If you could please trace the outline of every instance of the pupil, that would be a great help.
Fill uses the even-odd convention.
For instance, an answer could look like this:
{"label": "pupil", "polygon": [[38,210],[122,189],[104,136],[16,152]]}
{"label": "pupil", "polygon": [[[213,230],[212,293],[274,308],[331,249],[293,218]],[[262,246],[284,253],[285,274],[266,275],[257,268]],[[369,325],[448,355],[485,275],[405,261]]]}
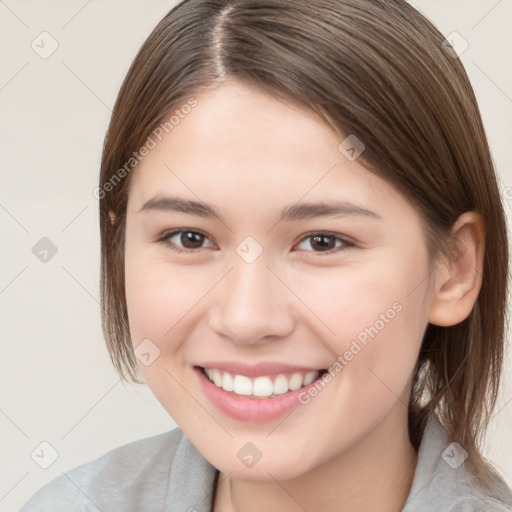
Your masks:
{"label": "pupil", "polygon": [[[312,245],[314,248],[315,244],[322,249],[330,249],[334,247],[333,241],[333,237],[329,235],[325,236],[318,236],[318,235],[313,237],[313,241]],[[332,243],[329,243],[329,239],[330,241]]]}
{"label": "pupil", "polygon": [[184,247],[189,248],[197,248],[202,246],[204,236],[201,233],[187,232],[182,234],[181,241]]}

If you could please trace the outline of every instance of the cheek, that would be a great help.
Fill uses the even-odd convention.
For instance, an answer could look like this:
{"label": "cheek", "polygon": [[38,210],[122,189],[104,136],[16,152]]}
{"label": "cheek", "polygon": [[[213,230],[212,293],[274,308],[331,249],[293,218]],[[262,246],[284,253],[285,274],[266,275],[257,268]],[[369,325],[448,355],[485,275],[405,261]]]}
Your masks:
{"label": "cheek", "polygon": [[198,405],[180,383],[185,384],[187,377],[184,371],[186,364],[183,348],[185,341],[191,337],[192,328],[201,320],[202,315],[198,305],[201,299],[213,284],[213,278],[205,273],[199,274],[186,267],[172,266],[142,253],[138,254],[134,252],[126,260],[125,274],[126,293],[130,332],[136,355],[138,345],[144,340],[149,339],[157,347],[158,356],[147,365],[140,359],[139,367],[146,382],[154,394],[175,421],[186,423],[187,411],[194,411]]}
{"label": "cheek", "polygon": [[392,339],[399,343],[402,337],[399,333],[410,334],[418,322],[422,323],[426,316],[421,314],[424,305],[421,300],[424,294],[424,286],[417,286],[424,278],[421,262],[421,254],[410,254],[399,259],[394,253],[380,255],[367,263],[322,270],[295,276],[294,290],[304,301],[307,307],[314,315],[309,315],[305,309],[303,319],[308,318],[311,326],[316,331],[326,333],[324,339],[332,348],[335,353],[339,354],[348,349],[352,340],[356,339],[363,346],[371,340],[386,338],[388,344]]}
{"label": "cheek", "polygon": [[129,320],[134,346],[139,338],[150,338],[160,345],[164,338],[168,340],[165,346],[172,345],[172,339],[176,337],[176,333],[187,323],[180,320],[192,313],[192,308],[201,298],[208,289],[208,283],[205,283],[204,276],[199,274],[186,267],[171,266],[155,259],[134,256],[127,259],[126,268],[126,294]]}
{"label": "cheek", "polygon": [[152,248],[133,248],[132,252],[127,254],[125,272],[126,294],[130,332],[133,346],[137,355],[137,347],[143,340],[148,339],[157,346],[159,356],[150,366],[139,365],[144,377],[158,397],[158,389],[169,387],[179,393],[179,386],[174,386],[175,381],[169,379],[169,371],[179,379],[188,378],[185,374],[190,363],[191,343],[195,330],[200,329],[206,318],[209,301],[209,293],[215,286],[219,279],[220,269],[213,269],[208,265],[183,265],[171,264],[160,251],[158,255]]}
{"label": "cheek", "polygon": [[[421,284],[425,274],[421,254],[411,254],[399,260],[395,253],[394,258],[383,258],[376,264],[362,268],[348,267],[314,279],[302,281],[300,293],[308,297],[307,305],[329,328],[331,332],[321,326],[315,330],[324,332],[323,341],[334,355],[331,367],[333,373],[339,377],[339,392],[344,395],[339,402],[352,402],[354,408],[361,408],[361,412],[367,411],[368,406],[387,407],[402,394],[415,365],[423,334],[427,324],[428,313],[424,300],[426,283]],[[320,325],[317,319],[313,319],[316,325]]]}

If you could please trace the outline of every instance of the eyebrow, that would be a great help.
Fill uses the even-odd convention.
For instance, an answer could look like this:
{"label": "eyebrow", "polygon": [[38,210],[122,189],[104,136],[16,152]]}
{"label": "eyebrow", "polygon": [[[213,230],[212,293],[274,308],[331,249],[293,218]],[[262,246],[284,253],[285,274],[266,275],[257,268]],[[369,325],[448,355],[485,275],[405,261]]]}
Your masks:
{"label": "eyebrow", "polygon": [[[373,211],[358,205],[349,202],[341,201],[327,201],[316,203],[297,203],[284,207],[280,215],[279,221],[294,221],[310,219],[321,217],[348,216],[360,216],[378,219],[382,219],[382,216]],[[157,196],[144,203],[139,212],[150,211],[178,212],[203,217],[216,217],[221,218],[220,213],[212,206],[205,203],[173,196]]]}

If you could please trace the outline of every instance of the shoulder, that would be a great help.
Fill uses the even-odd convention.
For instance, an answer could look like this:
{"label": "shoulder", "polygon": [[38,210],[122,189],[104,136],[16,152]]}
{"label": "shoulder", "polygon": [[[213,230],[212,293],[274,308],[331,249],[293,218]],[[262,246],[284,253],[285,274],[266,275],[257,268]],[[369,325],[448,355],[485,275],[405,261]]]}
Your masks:
{"label": "shoulder", "polygon": [[508,489],[503,488],[503,492],[495,495],[490,495],[481,490],[472,477],[462,467],[453,472],[447,472],[443,469],[439,471],[428,486],[430,497],[427,501],[435,506],[431,510],[446,510],[446,512],[512,512],[512,497]]}
{"label": "shoulder", "polygon": [[448,443],[446,431],[435,416],[431,415],[423,436],[418,455],[418,461],[409,496],[402,512],[512,512],[512,494],[506,483],[497,476],[495,483],[496,493],[491,496],[483,491],[464,463],[466,454],[462,447],[456,443]]}
{"label": "shoulder", "polygon": [[74,468],[64,473],[44,486],[21,508],[19,512],[50,512],[60,510],[85,512],[103,510],[162,510],[166,501],[172,464],[176,452],[185,435],[178,427],[168,432],[126,444],[110,451],[99,458]]}

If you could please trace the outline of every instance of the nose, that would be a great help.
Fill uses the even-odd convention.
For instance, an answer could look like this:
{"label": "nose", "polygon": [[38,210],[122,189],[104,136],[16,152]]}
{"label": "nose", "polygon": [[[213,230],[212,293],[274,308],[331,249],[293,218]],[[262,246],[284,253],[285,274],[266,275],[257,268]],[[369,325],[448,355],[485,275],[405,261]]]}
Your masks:
{"label": "nose", "polygon": [[230,338],[234,343],[246,345],[267,343],[281,337],[289,336],[295,328],[297,318],[293,306],[293,294],[285,283],[286,281],[267,265],[267,260],[261,255],[254,263],[248,263],[240,258],[235,258],[232,268],[217,287],[216,302],[215,306],[210,309],[210,328],[219,335]]}

